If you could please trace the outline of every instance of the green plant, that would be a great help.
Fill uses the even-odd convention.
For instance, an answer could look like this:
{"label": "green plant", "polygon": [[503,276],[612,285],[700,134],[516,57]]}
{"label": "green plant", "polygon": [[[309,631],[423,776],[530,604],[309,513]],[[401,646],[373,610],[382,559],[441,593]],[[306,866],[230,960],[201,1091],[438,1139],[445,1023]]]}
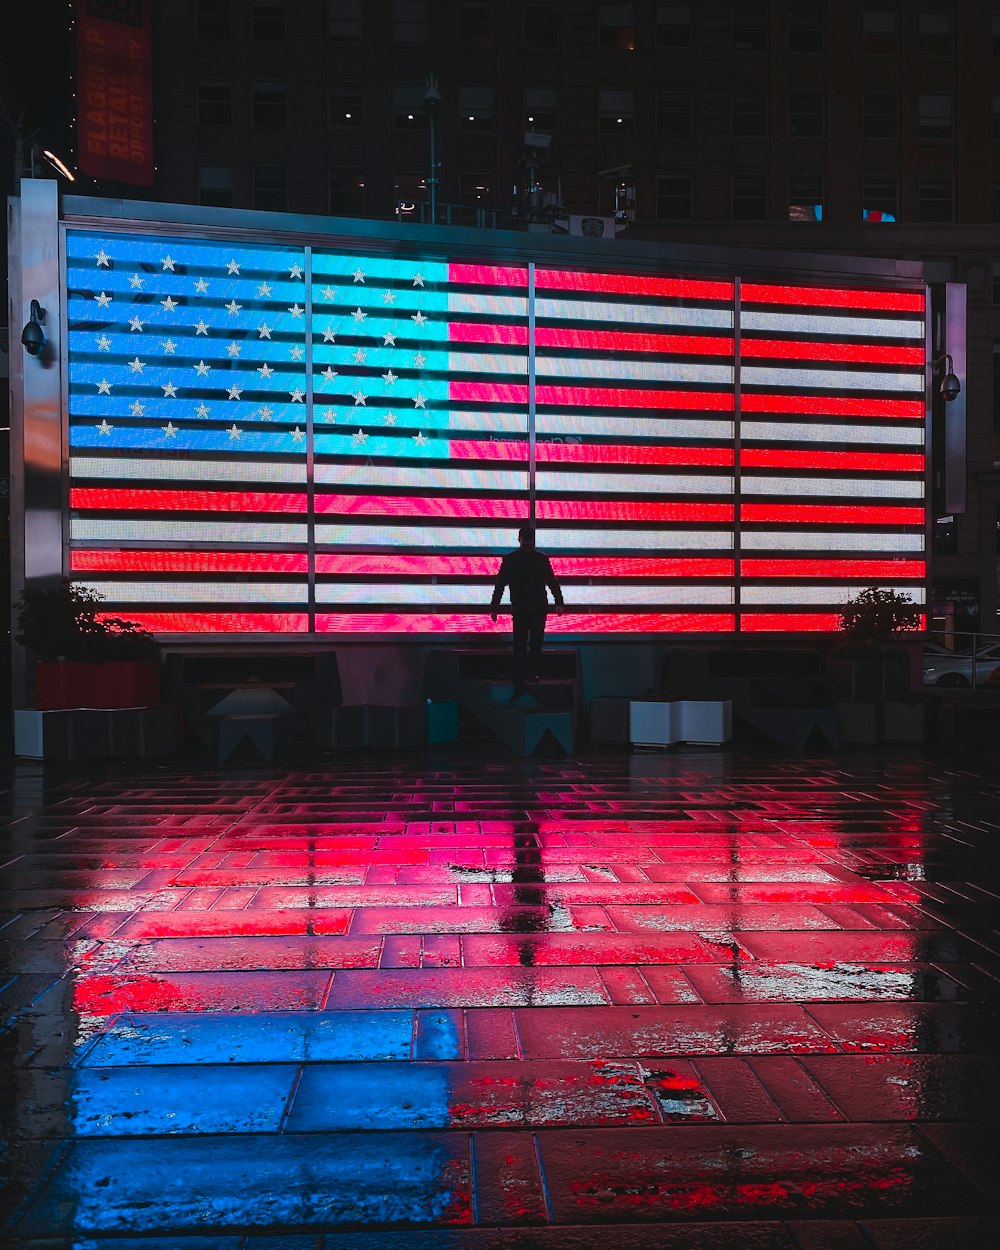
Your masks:
{"label": "green plant", "polygon": [[921,608],[906,594],[873,586],[861,591],[844,605],[839,622],[846,637],[845,642],[848,648],[860,651],[891,650],[897,645],[899,633],[918,630],[921,620]]}
{"label": "green plant", "polygon": [[98,592],[64,579],[59,585],[48,589],[34,589],[23,592],[17,606],[18,632],[14,639],[42,660],[62,659],[78,661],[141,660],[155,659],[158,653],[154,637],[133,621],[100,615],[104,597]]}

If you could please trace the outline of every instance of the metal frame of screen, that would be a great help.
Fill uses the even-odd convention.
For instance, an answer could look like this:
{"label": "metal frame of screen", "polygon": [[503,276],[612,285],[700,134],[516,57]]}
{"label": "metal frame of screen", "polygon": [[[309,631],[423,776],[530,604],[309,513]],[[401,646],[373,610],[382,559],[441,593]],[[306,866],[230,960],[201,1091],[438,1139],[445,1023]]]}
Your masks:
{"label": "metal frame of screen", "polygon": [[[829,262],[544,239],[338,221],[289,231],[285,217],[135,205],[86,215],[71,201],[60,234],[68,330],[62,347],[66,431],[66,572],[106,594],[109,610],[141,620],[159,634],[418,638],[493,631],[486,610],[498,553],[513,546],[518,525],[532,518],[562,580],[569,608],[550,625],[567,636],[598,638],[688,633],[763,633],[836,629],[839,604],[864,584],[887,584],[925,598],[925,287],[884,262],[861,261],[834,272]],[[126,330],[126,310],[142,324]]]}

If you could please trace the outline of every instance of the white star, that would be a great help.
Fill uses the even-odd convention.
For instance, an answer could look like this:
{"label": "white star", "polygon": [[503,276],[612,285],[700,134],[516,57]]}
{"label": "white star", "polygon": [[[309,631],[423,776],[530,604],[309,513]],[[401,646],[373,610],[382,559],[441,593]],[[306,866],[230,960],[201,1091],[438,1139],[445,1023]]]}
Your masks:
{"label": "white star", "polygon": [[228,433],[231,441],[239,439],[241,436],[241,432],[235,424],[229,428]]}
{"label": "white star", "polygon": [[324,409],[323,416],[324,421],[328,423],[335,423],[337,416],[335,409],[329,408]]}
{"label": "white star", "polygon": [[384,416],[384,421],[387,426],[393,426],[396,424],[397,418],[396,414],[389,410]]}
{"label": "white star", "polygon": [[335,298],[335,291],[329,285],[323,288],[322,294],[325,301],[333,301]]}
{"label": "white star", "polygon": [[162,260],[162,267],[164,271],[168,270],[175,271],[175,263],[169,254]]}
{"label": "white star", "polygon": [[363,392],[359,390],[359,391],[353,394],[355,406],[361,405],[362,406],[366,406],[366,400]]}
{"label": "white star", "polygon": [[418,328],[423,326],[427,319],[419,310],[417,313],[411,316],[411,321],[412,319]]}
{"label": "white star", "polygon": [[165,300],[159,301],[166,311],[171,312],[177,307],[177,303],[172,297],[168,295]]}
{"label": "white star", "polygon": [[383,296],[383,302],[387,304],[391,304],[395,303],[396,297],[396,293],[390,290],[386,290]]}
{"label": "white star", "polygon": [[95,258],[98,266],[110,267],[110,256],[102,249],[96,254]]}
{"label": "white star", "polygon": [[196,281],[195,286],[196,293],[205,294],[208,292],[208,286],[207,281],[203,278],[199,277]]}
{"label": "white star", "polygon": [[236,315],[240,311],[242,306],[238,305],[234,298],[230,303],[226,305],[229,315]]}
{"label": "white star", "polygon": [[296,303],[287,309],[293,319],[299,319],[303,314],[303,309]]}
{"label": "white star", "polygon": [[422,353],[417,353],[412,359],[413,367],[419,369],[423,368],[426,363],[426,356]]}
{"label": "white star", "polygon": [[203,320],[199,320],[195,325],[196,335],[208,335],[208,325]]}
{"label": "white star", "polygon": [[243,388],[242,388],[237,384],[233,384],[228,390],[228,398],[231,400],[239,400],[241,396]]}
{"label": "white star", "polygon": [[425,408],[426,406],[425,396],[419,393],[414,396],[414,403],[416,408]]}
{"label": "white star", "polygon": [[130,286],[135,289],[141,289],[144,283],[144,279],[139,273],[134,273],[130,280]]}
{"label": "white star", "polygon": [[110,395],[111,391],[111,386],[110,382],[103,378],[98,384],[98,393],[103,394]]}
{"label": "white star", "polygon": [[391,346],[395,346],[396,340],[396,336],[391,332],[387,332],[383,337],[384,345]]}
{"label": "white star", "polygon": [[304,398],[304,393],[300,388],[296,387],[290,392],[291,402],[303,402]]}
{"label": "white star", "polygon": [[227,265],[227,274],[240,274],[240,265],[232,258]]}
{"label": "white star", "polygon": [[227,349],[228,356],[234,358],[239,356],[241,350],[242,344],[231,342]]}
{"label": "white star", "polygon": [[366,363],[367,353],[365,349],[359,348],[355,352],[353,360],[355,364],[362,364]]}
{"label": "white star", "polygon": [[164,435],[168,438],[176,437],[177,428],[173,426],[172,422],[169,420],[167,426],[162,427]]}
{"label": "white star", "polygon": [[359,323],[363,322],[367,317],[367,313],[359,307],[351,314],[354,320]]}
{"label": "white star", "polygon": [[143,328],[143,323],[137,315],[135,315],[129,320],[130,332],[141,332]]}
{"label": "white star", "polygon": [[137,416],[143,416],[145,412],[145,406],[140,401],[136,400],[132,404],[130,408],[132,415]]}
{"label": "white star", "polygon": [[328,365],[321,375],[327,382],[331,382],[334,378],[338,376],[337,372],[332,367]]}
{"label": "white star", "polygon": [[273,409],[266,405],[257,410],[257,415],[264,421],[271,421],[273,414]]}
{"label": "white star", "polygon": [[413,440],[418,446],[422,447],[428,440],[421,430],[417,435],[413,436]]}
{"label": "white star", "polygon": [[265,282],[263,282],[257,286],[257,293],[260,298],[269,298],[272,292],[270,286]]}
{"label": "white star", "polygon": [[271,336],[271,328],[266,323],[262,323],[258,330],[259,338],[262,339],[266,339],[270,340]]}
{"label": "white star", "polygon": [[102,291],[101,291],[99,295],[95,296],[95,302],[100,306],[106,308],[112,301],[112,296]]}
{"label": "white star", "polygon": [[364,283],[365,277],[363,270],[359,267],[352,274],[355,283]]}
{"label": "white star", "polygon": [[195,367],[195,371],[202,377],[207,376],[212,366],[208,364],[201,359]]}
{"label": "white star", "polygon": [[171,398],[176,398],[176,387],[171,381],[165,384],[161,384],[161,388],[164,393],[164,398],[170,397]]}
{"label": "white star", "polygon": [[367,435],[361,428],[352,435],[352,441],[357,445],[363,445],[367,440]]}
{"label": "white star", "polygon": [[131,371],[137,373],[141,373],[143,370],[143,363],[137,357],[129,363]]}
{"label": "white star", "polygon": [[110,434],[113,427],[108,423],[106,419],[103,419],[100,425],[95,427],[102,436]]}
{"label": "white star", "polygon": [[292,438],[293,442],[298,443],[304,440],[304,434],[297,425],[292,432]]}
{"label": "white star", "polygon": [[169,339],[161,343],[161,344],[166,354],[175,354],[176,348],[176,344],[171,340]]}
{"label": "white star", "polygon": [[387,385],[394,385],[397,379],[396,375],[394,375],[390,369],[387,373],[382,375],[384,383]]}
{"label": "white star", "polygon": [[292,279],[302,278],[303,274],[303,271],[300,265],[296,261],[290,268],[289,272]]}
{"label": "white star", "polygon": [[419,272],[414,275],[413,279],[413,283],[414,287],[424,287],[424,276]]}
{"label": "white star", "polygon": [[207,405],[202,402],[196,407],[196,415],[199,417],[207,417],[210,411]]}
{"label": "white star", "polygon": [[303,359],[304,349],[299,345],[293,345],[289,350],[291,358],[297,361]]}
{"label": "white star", "polygon": [[266,362],[258,367],[257,371],[264,379],[269,378],[273,373],[274,371]]}
{"label": "white star", "polygon": [[323,332],[323,341],[333,343],[335,342],[335,333],[331,325],[328,325]]}
{"label": "white star", "polygon": [[110,339],[103,335],[97,340],[98,350],[101,351],[109,351],[110,347]]}

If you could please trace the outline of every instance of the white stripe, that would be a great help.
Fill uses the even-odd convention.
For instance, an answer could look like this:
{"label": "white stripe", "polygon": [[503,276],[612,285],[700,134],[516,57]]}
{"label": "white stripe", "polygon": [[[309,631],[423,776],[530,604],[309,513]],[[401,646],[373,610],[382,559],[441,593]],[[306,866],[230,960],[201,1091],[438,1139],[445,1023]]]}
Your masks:
{"label": "white stripe", "polygon": [[447,412],[447,429],[459,433],[464,433],[472,437],[494,432],[513,433],[527,439],[527,420],[524,413],[505,411],[491,412],[485,411],[477,412],[455,409]]}
{"label": "white stripe", "polygon": [[539,410],[536,419],[536,429],[539,434],[568,434],[582,436],[609,436],[619,439],[653,437],[666,441],[688,438],[731,440],[734,436],[734,426],[732,420],[706,419],[682,419],[665,412],[663,417],[601,416],[579,413],[557,414]]}
{"label": "white stripe", "polygon": [[[508,550],[516,544],[517,521],[501,526],[459,526],[453,527],[418,525],[409,527],[378,524],[338,523],[317,518],[316,544],[354,549],[369,547],[411,547],[423,552],[437,548],[459,551],[473,551],[484,548]],[[698,529],[632,529],[615,531],[606,529],[577,529],[563,530],[541,527],[538,532],[540,549],[582,552],[589,550],[619,552],[632,555],[637,551],[681,551],[698,550],[728,552],[734,547],[732,532],[708,532]]]}
{"label": "white stripe", "polygon": [[892,425],[873,426],[866,421],[854,424],[840,423],[806,424],[790,419],[783,421],[758,421],[744,420],[741,424],[741,435],[744,440],[755,440],[773,443],[787,442],[858,443],[922,447],[924,440],[924,426],[894,421]]}
{"label": "white stripe", "polygon": [[[554,358],[537,353],[536,375],[541,378],[579,379],[589,381],[632,382],[674,382],[705,383],[728,387],[733,386],[734,372],[733,367],[716,364],[642,360],[625,355],[616,359],[567,357]],[[481,372],[507,376],[526,373],[527,358],[493,353],[449,352],[448,368],[452,373]]]}
{"label": "white stripe", "polygon": [[815,388],[842,390],[862,390],[886,392],[924,392],[925,378],[923,372],[918,373],[870,371],[843,371],[807,368],[775,368],[742,366],[741,371],[742,385],[772,388],[793,388],[800,390]]}
{"label": "white stripe", "polygon": [[[361,605],[394,604],[475,605],[488,603],[491,578],[483,578],[479,583],[459,585],[417,583],[384,583],[318,582],[316,589],[317,604]],[[682,604],[730,604],[734,602],[734,588],[726,585],[667,585],[647,583],[641,586],[625,585],[563,586],[568,606],[647,605],[651,607]]]}
{"label": "white stripe", "polygon": [[[867,586],[859,585],[821,585],[807,586],[784,584],[774,584],[766,586],[742,586],[740,590],[740,601],[747,605],[765,605],[784,604],[828,606],[832,605],[841,606],[861,592]],[[895,586],[891,588],[909,596],[916,603],[921,604],[926,600],[923,586]]]}
{"label": "white stripe", "polygon": [[922,554],[925,546],[924,535],[917,533],[872,533],[848,531],[805,531],[785,532],[742,530],[741,547],[743,551],[820,551],[831,556],[839,552],[874,552],[904,555]]}
{"label": "white stripe", "polygon": [[134,604],[178,603],[233,604],[244,606],[259,604],[306,604],[308,600],[308,588],[303,574],[296,582],[280,583],[255,583],[247,581],[245,574],[238,574],[231,582],[179,582],[164,579],[160,574],[150,573],[149,580],[132,582],[95,580],[79,583],[100,592],[111,603]]}
{"label": "white stripe", "polygon": [[449,314],[470,314],[487,315],[502,321],[525,321],[527,317],[527,296],[519,296],[458,292],[450,289],[448,293],[447,310]]}
{"label": "white stripe", "polygon": [[304,485],[306,481],[305,464],[263,461],[255,457],[228,461],[208,461],[163,457],[155,459],[132,456],[117,458],[76,454],[70,457],[70,476],[75,479],[109,479],[161,481],[172,480],[189,481],[192,485],[216,482],[268,482]]}
{"label": "white stripe", "polygon": [[922,499],[925,492],[923,480],[911,480],[868,478],[802,478],[776,475],[772,476],[745,475],[741,479],[741,487],[744,495],[765,494],[773,495],[778,494],[813,496]]}
{"label": "white stripe", "polygon": [[852,315],[824,315],[783,312],[774,313],[743,310],[741,314],[741,329],[805,335],[812,334],[832,337],[853,336],[869,339],[876,338],[910,339],[922,345],[925,337],[923,322],[884,318],[862,318]]}
{"label": "white stripe", "polygon": [[510,468],[458,469],[439,464],[408,466],[377,466],[356,463],[318,464],[315,471],[316,484],[364,487],[419,489],[436,494],[442,494],[457,490],[475,490],[492,494],[503,492],[526,492],[528,488],[527,466],[523,469]]}
{"label": "white stripe", "polygon": [[[556,319],[560,322],[583,321],[598,329],[614,329],[626,325],[650,325],[662,327],[732,329],[734,317],[731,309],[684,308],[647,304],[596,300],[589,298],[589,293],[582,293],[581,298],[575,299],[536,296],[536,317]],[[479,315],[511,320],[525,320],[527,316],[527,302],[525,297],[449,291],[448,312],[454,321],[457,315]]]}
{"label": "white stripe", "polygon": [[581,471],[578,465],[567,465],[565,470],[538,468],[536,476],[536,486],[539,493],[562,492],[608,494],[648,494],[671,493],[689,494],[694,493],[731,495],[734,489],[734,481],[731,475],[714,476],[691,474],[621,473],[599,471]]}
{"label": "white stripe", "polygon": [[307,540],[306,523],[265,522],[181,521],[130,519],[99,519],[70,517],[70,538],[79,542],[111,541],[124,542],[149,542],[164,546],[175,543],[207,546],[218,543],[237,544],[305,544]]}

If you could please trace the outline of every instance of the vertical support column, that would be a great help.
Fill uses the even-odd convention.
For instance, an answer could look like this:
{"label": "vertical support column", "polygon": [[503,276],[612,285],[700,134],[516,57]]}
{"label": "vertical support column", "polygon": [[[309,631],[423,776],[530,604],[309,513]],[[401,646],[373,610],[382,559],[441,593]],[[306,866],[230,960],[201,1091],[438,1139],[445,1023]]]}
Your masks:
{"label": "vertical support column", "polygon": [[[20,183],[20,199],[9,201],[9,241],[11,366],[11,592],[15,605],[23,588],[56,582],[64,573],[64,537],[65,435],[63,417],[63,310],[61,300],[58,197],[55,181],[27,179]],[[29,355],[20,343],[20,330],[28,321],[32,299],[44,310],[44,346],[38,356]],[[12,650],[12,705],[24,707],[28,695],[25,651],[15,645]]]}
{"label": "vertical support column", "polygon": [[944,505],[946,513],[965,513],[967,505],[967,397],[968,383],[966,342],[967,328],[967,291],[965,283],[946,283],[945,288],[945,330],[942,350],[951,355],[954,363],[954,371],[962,383],[962,390],[955,399],[944,404],[945,436],[945,462]]}
{"label": "vertical support column", "polygon": [[528,428],[529,474],[529,522],[535,525],[536,491],[536,358],[535,325],[535,264],[532,260],[528,263],[527,288],[528,310]]}
{"label": "vertical support column", "polygon": [[313,250],[311,246],[305,246],[305,312],[306,334],[305,356],[306,376],[306,459],[307,533],[308,622],[309,635],[315,634],[315,546],[314,439],[314,422],[313,313]]}
{"label": "vertical support column", "polygon": [[733,331],[734,352],[733,361],[734,401],[733,418],[733,442],[734,452],[733,475],[733,496],[734,512],[733,535],[734,585],[734,600],[735,632],[738,638],[742,630],[741,601],[741,399],[741,279],[737,276],[734,280],[734,293],[733,308],[734,312]]}

